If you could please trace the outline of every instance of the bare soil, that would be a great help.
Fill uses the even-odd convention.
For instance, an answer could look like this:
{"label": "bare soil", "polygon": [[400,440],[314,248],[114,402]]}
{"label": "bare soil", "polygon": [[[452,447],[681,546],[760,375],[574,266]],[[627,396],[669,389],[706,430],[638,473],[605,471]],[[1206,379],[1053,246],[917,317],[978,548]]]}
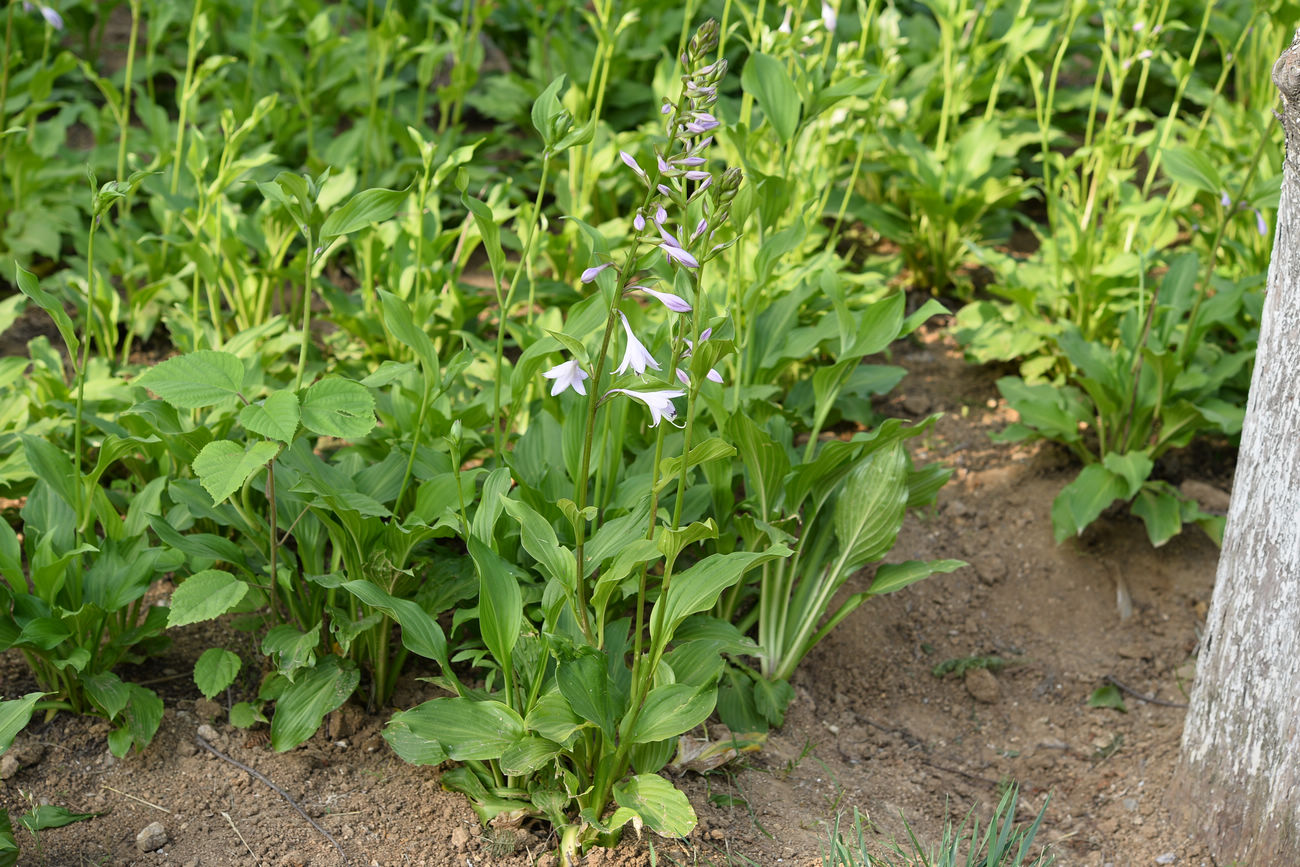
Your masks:
{"label": "bare soil", "polygon": [[[923,840],[938,839],[946,809],[959,819],[972,809],[985,818],[1011,780],[1021,784],[1020,820],[1028,822],[1050,797],[1039,841],[1051,844],[1060,865],[1210,865],[1209,855],[1160,806],[1176,757],[1197,642],[1214,580],[1218,549],[1195,527],[1160,549],[1151,549],[1140,521],[1109,513],[1080,539],[1054,544],[1049,504],[1073,472],[1068,458],[1051,445],[1005,446],[987,440],[1015,415],[998,400],[995,371],[966,365],[949,339],[937,330],[896,352],[910,374],[882,411],[909,417],[944,412],[932,434],[915,442],[918,460],[948,459],[957,470],[935,509],[909,518],[892,559],[958,557],[972,565],[860,607],[807,661],[794,680],[798,696],[781,731],[773,733],[764,749],[721,771],[680,780],[700,815],[699,828],[684,842],[629,836],[616,851],[593,851],[587,863],[623,866],[658,864],[819,865],[835,821],[849,822],[856,807],[879,829],[876,840],[903,836],[905,819]],[[169,657],[132,677],[155,678],[168,707],[161,730],[149,749],[118,762],[107,753],[104,722],[61,715],[48,723],[34,722],[14,743],[18,771],[0,784],[0,805],[21,812],[32,799],[105,815],[41,835],[38,845],[19,829],[23,864],[334,865],[344,862],[334,847],[271,788],[195,744],[198,725],[212,724],[216,748],[268,776],[335,837],[353,865],[555,865],[544,834],[483,830],[462,797],[440,790],[438,769],[409,767],[391,753],[379,735],[386,717],[346,707],[312,741],[283,755],[271,752],[264,732],[236,730],[224,722],[225,704],[203,702],[188,679],[193,662],[214,636],[182,629]],[[1191,480],[1230,490],[1231,454],[1204,449],[1163,467],[1172,482]],[[937,677],[930,671],[945,660],[988,656],[1008,662],[999,672]],[[34,687],[19,656],[0,656],[0,684],[10,697]],[[1111,678],[1124,685],[1128,713],[1088,706],[1088,697]],[[162,823],[169,841],[156,852],[140,853],[135,836],[154,821]],[[411,678],[400,688],[396,703],[405,707],[426,698],[428,686]],[[245,659],[253,658],[246,635],[223,633]],[[1121,620],[1116,595],[1126,585],[1133,614]]]}

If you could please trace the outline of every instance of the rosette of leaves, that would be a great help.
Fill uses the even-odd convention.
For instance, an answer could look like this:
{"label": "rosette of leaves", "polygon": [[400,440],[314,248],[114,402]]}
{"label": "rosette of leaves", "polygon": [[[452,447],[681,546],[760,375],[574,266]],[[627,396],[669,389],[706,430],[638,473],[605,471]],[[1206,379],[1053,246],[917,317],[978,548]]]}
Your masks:
{"label": "rosette of leaves", "polygon": [[1021,419],[993,437],[1004,442],[1051,440],[1065,445],[1085,466],[1055,499],[1051,510],[1056,542],[1081,534],[1114,502],[1130,503],[1130,512],[1143,520],[1152,544],[1160,547],[1190,523],[1199,525],[1216,541],[1221,538],[1224,517],[1207,514],[1166,480],[1155,477],[1158,460],[1170,450],[1188,445],[1199,435],[1237,436],[1240,431],[1256,332],[1239,324],[1250,318],[1249,281],[1222,282],[1213,296],[1197,293],[1198,255],[1189,251],[1175,257],[1150,301],[1123,314],[1112,340],[1086,339],[1078,328],[1067,323],[1052,343],[1070,367],[1065,384],[1029,383],[1018,377],[1004,377],[997,387]]}

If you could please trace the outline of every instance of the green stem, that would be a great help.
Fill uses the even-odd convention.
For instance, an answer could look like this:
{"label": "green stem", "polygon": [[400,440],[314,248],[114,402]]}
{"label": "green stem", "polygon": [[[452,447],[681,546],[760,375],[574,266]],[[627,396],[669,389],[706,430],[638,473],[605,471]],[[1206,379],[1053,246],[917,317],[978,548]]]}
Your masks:
{"label": "green stem", "polygon": [[95,283],[94,246],[98,217],[93,214],[88,235],[87,268],[87,286],[86,321],[83,335],[81,359],[75,371],[77,391],[74,418],[74,479],[76,527],[74,543],[79,543],[90,513],[85,507],[85,495],[82,469],[84,393],[92,332],[94,328],[95,312],[94,287]]}
{"label": "green stem", "polygon": [[306,230],[307,240],[307,247],[304,252],[305,266],[304,284],[303,288],[302,333],[294,390],[301,390],[305,370],[310,339],[310,327],[312,296],[312,271],[314,259],[315,242],[310,227]]}
{"label": "green stem", "polygon": [[[125,77],[122,94],[123,98],[121,112],[119,116],[119,146],[117,160],[117,179],[121,181],[125,180],[126,153],[128,132],[131,116],[131,102],[133,86],[133,71],[138,34],[141,0],[130,0],[131,13],[132,17],[125,70]],[[120,212],[125,213],[128,209],[127,199],[123,198]]]}
{"label": "green stem", "polygon": [[[494,397],[493,425],[497,455],[502,455],[505,440],[509,432],[500,426],[502,379],[506,325],[518,282],[530,258],[537,231],[538,218],[549,172],[550,156],[548,151],[543,158],[542,174],[528,226],[528,232],[521,255],[522,260],[516,268],[503,299],[498,295],[500,310],[496,346],[496,375],[493,389]],[[529,294],[529,320],[531,324],[534,287],[530,281]]]}

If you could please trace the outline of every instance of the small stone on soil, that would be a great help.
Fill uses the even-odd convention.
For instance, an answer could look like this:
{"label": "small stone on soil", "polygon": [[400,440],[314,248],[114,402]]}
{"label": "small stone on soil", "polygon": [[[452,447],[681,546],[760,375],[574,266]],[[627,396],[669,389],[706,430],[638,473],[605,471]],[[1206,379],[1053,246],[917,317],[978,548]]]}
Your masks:
{"label": "small stone on soil", "polygon": [[978,557],[974,563],[979,578],[986,585],[991,585],[1006,577],[1008,570],[1004,561],[998,555],[984,555]]}
{"label": "small stone on soil", "polygon": [[224,709],[219,703],[205,698],[195,700],[194,709],[195,714],[201,719],[209,721],[218,720],[224,715]]}
{"label": "small stone on soil", "polygon": [[463,851],[467,848],[470,838],[470,833],[464,826],[457,826],[452,832],[450,841],[453,847],[459,851]]}
{"label": "small stone on soil", "polygon": [[219,737],[218,733],[212,726],[205,723],[199,726],[198,725],[197,734],[206,741],[213,744]]}
{"label": "small stone on soil", "polygon": [[985,668],[973,668],[966,671],[964,678],[967,691],[976,701],[987,704],[993,704],[998,702],[1000,698],[1000,689],[996,678]]}
{"label": "small stone on soil", "polygon": [[137,849],[142,852],[150,852],[162,848],[168,841],[168,835],[161,822],[152,822],[137,834],[135,844]]}
{"label": "small stone on soil", "polygon": [[0,779],[8,780],[17,774],[20,769],[20,764],[15,756],[11,754],[7,754],[0,758]]}

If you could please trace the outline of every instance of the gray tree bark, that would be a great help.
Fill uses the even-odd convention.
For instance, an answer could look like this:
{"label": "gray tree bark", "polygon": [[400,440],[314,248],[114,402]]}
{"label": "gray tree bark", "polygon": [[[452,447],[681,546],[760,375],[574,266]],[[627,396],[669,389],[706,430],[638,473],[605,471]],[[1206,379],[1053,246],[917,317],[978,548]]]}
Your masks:
{"label": "gray tree bark", "polygon": [[1300,174],[1300,31],[1273,68],[1273,81],[1281,92],[1287,153],[1258,352],[1249,396],[1236,475],[1216,582],[1184,730],[1180,762],[1166,804],[1192,822],[1220,865],[1232,862],[1259,867],[1300,865]]}

